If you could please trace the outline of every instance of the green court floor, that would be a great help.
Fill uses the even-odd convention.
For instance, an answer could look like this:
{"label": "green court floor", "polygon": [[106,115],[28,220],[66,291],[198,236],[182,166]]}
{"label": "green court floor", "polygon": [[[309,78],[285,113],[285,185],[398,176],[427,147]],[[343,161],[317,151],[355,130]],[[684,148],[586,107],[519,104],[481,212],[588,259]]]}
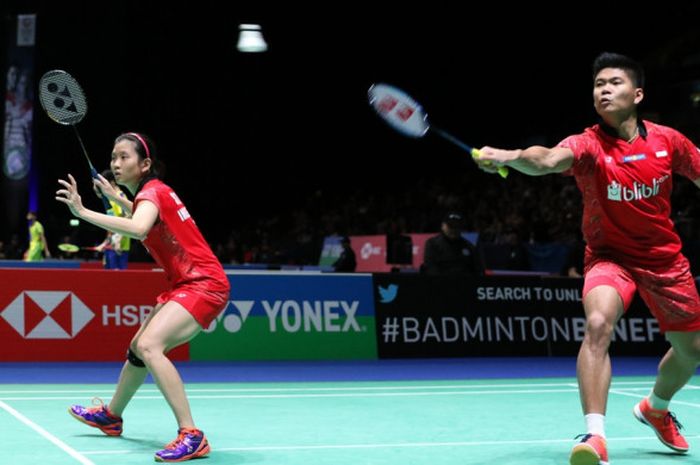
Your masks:
{"label": "green court floor", "polygon": [[[526,465],[568,464],[568,454],[574,436],[583,432],[576,381],[570,378],[549,378],[545,379],[464,381],[189,384],[187,388],[197,424],[206,432],[213,449],[209,457],[193,461],[199,465],[283,465],[442,465],[491,464]],[[176,436],[176,425],[168,407],[153,384],[144,385],[126,411],[123,437],[109,437],[72,419],[66,411],[70,403],[89,403],[93,395],[109,400],[114,385],[34,385],[0,384],[0,448],[4,456],[0,463],[11,465],[124,465],[153,463],[153,453]],[[651,377],[619,377],[613,380],[608,412],[607,431],[611,464],[659,464],[700,463],[700,379],[694,378],[672,403],[692,449],[689,455],[677,455],[660,444],[650,429],[638,423],[630,413],[634,404],[651,390]]]}

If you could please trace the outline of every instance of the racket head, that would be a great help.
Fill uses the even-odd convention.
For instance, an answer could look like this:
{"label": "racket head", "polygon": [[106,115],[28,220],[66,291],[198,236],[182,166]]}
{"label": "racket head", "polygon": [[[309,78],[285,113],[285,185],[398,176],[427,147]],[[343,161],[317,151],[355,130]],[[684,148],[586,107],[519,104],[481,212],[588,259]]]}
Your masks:
{"label": "racket head", "polygon": [[63,125],[74,125],[81,121],[87,113],[88,108],[86,98],[83,89],[78,83],[68,72],[61,70],[52,70],[45,73],[41,78],[39,84],[39,99],[42,106],[47,115],[54,121]]}
{"label": "racket head", "polygon": [[59,250],[65,252],[70,253],[74,253],[80,251],[80,247],[74,244],[66,243],[62,243],[57,246]]}
{"label": "racket head", "polygon": [[371,86],[368,91],[368,95],[369,103],[383,120],[393,128],[404,135],[415,138],[423,137],[428,131],[430,127],[428,122],[427,115],[420,104],[399,88],[385,83],[376,83]]}

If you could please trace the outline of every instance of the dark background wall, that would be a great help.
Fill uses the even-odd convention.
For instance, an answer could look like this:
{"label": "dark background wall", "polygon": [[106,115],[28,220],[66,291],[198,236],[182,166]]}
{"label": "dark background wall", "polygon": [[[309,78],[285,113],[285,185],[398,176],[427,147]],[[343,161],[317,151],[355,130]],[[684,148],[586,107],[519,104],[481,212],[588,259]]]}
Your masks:
{"label": "dark background wall", "polygon": [[[697,113],[687,97],[700,68],[697,6],[662,4],[647,12],[633,4],[595,4],[575,1],[547,11],[529,2],[526,6],[480,5],[478,16],[469,5],[451,6],[436,1],[418,8],[349,4],[291,7],[265,2],[244,5],[199,1],[180,5],[141,1],[93,2],[3,1],[2,14],[38,13],[37,76],[54,67],[68,70],[83,84],[91,109],[79,127],[97,168],[106,168],[114,137],[124,130],[145,131],[155,139],[168,169],[166,180],[178,191],[207,237],[217,238],[253,217],[288,209],[318,189],[341,192],[362,185],[377,191],[409,189],[419,176],[469,170],[480,176],[459,150],[435,138],[418,141],[404,139],[385,127],[367,106],[366,91],[373,82],[386,81],[404,88],[426,107],[433,120],[477,147],[486,144],[510,147],[532,143],[552,144],[596,121],[591,102],[591,60],[605,49],[629,54],[644,62],[650,72],[646,110],[666,121],[698,132]],[[50,122],[37,106],[35,113],[35,155],[41,167],[41,214],[63,224],[70,214],[53,200],[55,178],[76,172],[83,186],[89,186],[89,176],[76,141],[68,129]],[[237,27],[240,22],[261,23],[270,52],[256,56],[236,52]]]}

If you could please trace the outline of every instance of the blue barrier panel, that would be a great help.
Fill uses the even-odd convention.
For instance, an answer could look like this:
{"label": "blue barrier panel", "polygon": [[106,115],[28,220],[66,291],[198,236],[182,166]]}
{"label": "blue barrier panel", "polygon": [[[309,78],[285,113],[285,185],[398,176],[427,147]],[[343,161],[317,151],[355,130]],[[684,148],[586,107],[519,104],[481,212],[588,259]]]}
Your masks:
{"label": "blue barrier panel", "polygon": [[32,268],[30,269],[45,268],[76,269],[80,267],[80,261],[74,260],[53,260],[49,259],[47,260],[30,262],[26,262],[21,260],[0,260],[0,268]]}

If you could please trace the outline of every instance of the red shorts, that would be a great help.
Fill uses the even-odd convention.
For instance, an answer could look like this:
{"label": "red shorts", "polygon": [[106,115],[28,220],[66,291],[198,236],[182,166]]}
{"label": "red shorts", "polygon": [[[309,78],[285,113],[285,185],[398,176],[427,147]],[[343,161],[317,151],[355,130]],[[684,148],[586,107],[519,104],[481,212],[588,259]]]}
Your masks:
{"label": "red shorts", "polygon": [[229,298],[229,289],[227,284],[224,288],[219,282],[213,281],[203,282],[180,285],[171,290],[166,291],[160,294],[157,298],[158,304],[164,304],[169,301],[175,301],[184,307],[205,330],[209,325],[226,306]]}
{"label": "red shorts", "polygon": [[659,323],[661,332],[672,331],[690,332],[700,330],[700,300],[688,261],[683,255],[679,254],[677,258],[665,267],[653,269],[624,265],[614,259],[587,253],[584,272],[585,280],[583,292],[584,297],[592,289],[600,285],[606,285],[614,287],[622,299],[625,312],[628,308],[637,289],[641,297]]}

